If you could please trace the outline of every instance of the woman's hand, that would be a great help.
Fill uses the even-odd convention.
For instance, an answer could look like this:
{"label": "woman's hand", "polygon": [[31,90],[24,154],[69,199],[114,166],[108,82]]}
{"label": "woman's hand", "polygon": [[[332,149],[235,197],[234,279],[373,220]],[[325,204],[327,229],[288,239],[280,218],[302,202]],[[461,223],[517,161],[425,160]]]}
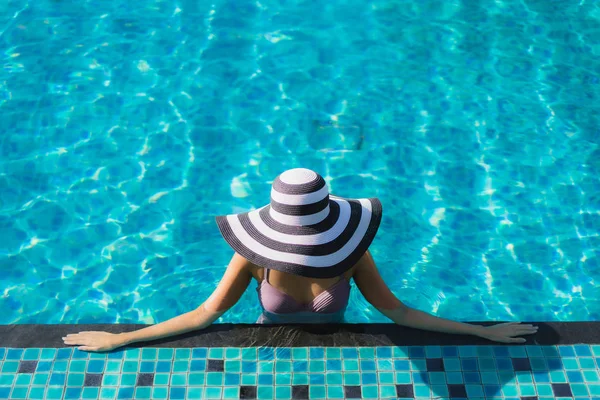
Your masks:
{"label": "woman's hand", "polygon": [[68,345],[80,345],[77,349],[84,351],[109,351],[122,346],[126,344],[121,335],[107,332],[97,331],[84,331],[74,334],[69,334],[63,338],[64,343]]}
{"label": "woman's hand", "polygon": [[515,337],[517,336],[528,335],[537,333],[539,327],[528,324],[523,324],[516,322],[511,322],[509,323],[503,323],[491,326],[485,327],[484,328],[479,336],[492,341],[506,343],[522,343],[526,342],[526,338]]}

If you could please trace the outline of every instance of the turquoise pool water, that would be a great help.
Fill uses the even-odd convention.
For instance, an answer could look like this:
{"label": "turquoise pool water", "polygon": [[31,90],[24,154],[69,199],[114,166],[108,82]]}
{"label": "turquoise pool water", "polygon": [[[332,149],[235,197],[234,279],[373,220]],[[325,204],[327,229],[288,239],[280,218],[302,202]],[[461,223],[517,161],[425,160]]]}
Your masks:
{"label": "turquoise pool water", "polygon": [[[397,296],[410,305],[443,317],[467,320],[600,320],[599,258],[600,198],[600,107],[600,6],[590,1],[332,1],[316,6],[314,2],[286,1],[85,1],[36,1],[0,3],[0,223],[0,323],[149,323],[162,321],[196,307],[213,291],[232,253],[214,225],[214,215],[244,211],[267,203],[271,180],[284,169],[301,166],[317,170],[328,179],[332,193],[342,196],[378,196],[384,204],[384,219],[372,250],[383,276]],[[254,322],[260,312],[253,285],[221,322]],[[387,321],[354,290],[346,318],[351,322]]]}

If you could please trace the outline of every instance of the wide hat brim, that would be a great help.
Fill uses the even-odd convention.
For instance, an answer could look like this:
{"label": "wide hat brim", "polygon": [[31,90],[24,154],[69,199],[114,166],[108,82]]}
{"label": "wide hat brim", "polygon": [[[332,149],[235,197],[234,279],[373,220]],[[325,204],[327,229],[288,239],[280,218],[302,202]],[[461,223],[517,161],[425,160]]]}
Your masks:
{"label": "wide hat brim", "polygon": [[382,215],[382,204],[377,198],[357,199],[349,199],[330,195],[329,204],[330,210],[328,216],[322,221],[314,225],[298,226],[283,224],[273,219],[270,214],[270,205],[249,212],[216,217],[216,222],[223,237],[236,252],[258,266],[312,278],[330,278],[339,276],[356,264],[368,249],[378,230]]}

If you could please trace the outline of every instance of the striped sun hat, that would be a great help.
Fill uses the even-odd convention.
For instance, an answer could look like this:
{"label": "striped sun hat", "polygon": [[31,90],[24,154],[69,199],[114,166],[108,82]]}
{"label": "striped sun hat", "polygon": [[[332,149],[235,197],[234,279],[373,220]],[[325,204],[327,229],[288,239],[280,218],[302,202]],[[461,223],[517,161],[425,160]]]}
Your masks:
{"label": "striped sun hat", "polygon": [[258,266],[303,276],[317,278],[329,278],[341,275],[355,264],[366,251],[374,238],[380,224],[382,213],[382,207],[378,198],[358,199],[349,199],[330,195],[325,181],[322,176],[309,169],[298,168],[286,171],[277,177],[272,185],[270,204],[250,212],[216,217],[217,224],[227,243],[238,253]]}

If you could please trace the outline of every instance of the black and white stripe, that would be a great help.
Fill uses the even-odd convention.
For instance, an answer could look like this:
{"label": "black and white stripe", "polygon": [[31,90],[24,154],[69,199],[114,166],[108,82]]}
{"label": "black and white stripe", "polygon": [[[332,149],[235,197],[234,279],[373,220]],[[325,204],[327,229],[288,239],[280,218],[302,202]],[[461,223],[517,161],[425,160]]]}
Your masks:
{"label": "black and white stripe", "polygon": [[330,196],[324,179],[314,172],[306,169],[293,169],[283,173],[273,182],[271,194],[271,203],[263,208],[246,213],[217,217],[217,223],[224,237],[234,250],[257,265],[308,277],[323,278],[338,276],[354,265],[367,249],[375,236],[380,223],[382,211],[381,204],[377,198],[355,200]]}

